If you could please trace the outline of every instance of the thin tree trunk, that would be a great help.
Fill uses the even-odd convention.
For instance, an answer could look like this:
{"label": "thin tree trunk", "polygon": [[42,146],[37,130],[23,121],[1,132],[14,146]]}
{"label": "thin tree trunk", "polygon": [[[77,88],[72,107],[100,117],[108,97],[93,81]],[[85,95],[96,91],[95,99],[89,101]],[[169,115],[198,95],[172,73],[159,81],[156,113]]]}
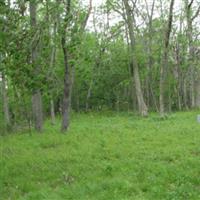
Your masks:
{"label": "thin tree trunk", "polygon": [[190,94],[190,104],[192,105],[190,105],[193,109],[195,106],[195,96],[194,85],[195,87],[194,79],[195,79],[193,58],[194,56],[193,49],[192,32],[192,22],[190,18],[190,14],[188,14],[192,11],[188,11],[187,18],[187,22],[188,28],[187,33],[189,45],[189,56],[188,60],[189,70],[189,76],[190,80],[189,78]]}
{"label": "thin tree trunk", "polygon": [[154,11],[155,4],[155,0],[153,0],[151,10],[150,12],[149,9],[148,5],[147,0],[145,0],[146,7],[148,19],[148,25],[147,23],[148,29],[148,38],[147,47],[148,57],[147,72],[146,87],[146,91],[147,101],[148,107],[153,106],[153,104],[155,104],[155,102],[153,103],[152,101],[154,101],[155,97],[154,93],[151,93],[152,90],[153,92],[152,85],[152,80],[153,82],[152,76],[153,58],[152,52],[152,48],[153,32],[152,23]]}
{"label": "thin tree trunk", "polygon": [[50,100],[51,112],[51,124],[54,125],[55,125],[55,114],[54,103],[53,99]]}
{"label": "thin tree trunk", "polygon": [[174,77],[177,83],[176,82],[175,91],[174,91],[176,95],[177,93],[177,101],[178,109],[181,110],[182,110],[182,103],[181,92],[182,88],[181,81],[182,80],[181,77],[181,70],[180,55],[180,48],[178,42],[175,46],[175,56],[176,64],[174,70]]}
{"label": "thin tree trunk", "polygon": [[131,44],[131,62],[133,66],[133,70],[134,76],[133,74],[135,84],[137,100],[139,109],[139,113],[143,116],[147,116],[148,114],[148,110],[143,96],[141,84],[139,72],[137,60],[135,54],[135,43],[134,34],[133,19],[132,12],[130,6],[128,2],[128,0],[123,0],[126,12],[127,20],[128,27],[130,40]]}
{"label": "thin tree trunk", "polygon": [[[55,65],[56,49],[55,41],[57,28],[57,22],[54,23],[53,32],[53,41],[51,54],[50,61],[50,70],[54,70],[53,69]],[[51,124],[54,125],[55,125],[55,111],[54,104],[53,95],[51,94],[50,104],[51,120]],[[50,30],[49,31],[49,37],[51,37]]]}
{"label": "thin tree trunk", "polygon": [[188,95],[187,90],[187,80],[185,76],[185,79],[183,81],[183,99],[185,108],[188,110],[188,96],[187,93]]}
{"label": "thin tree trunk", "polygon": [[[93,77],[91,78],[90,85],[89,85],[88,91],[87,91],[87,96],[86,96],[86,105],[85,108],[87,112],[89,109],[90,106],[89,106],[89,100],[91,96],[91,92],[92,92],[92,86],[93,86]],[[93,75],[92,75],[93,76]]]}
{"label": "thin tree trunk", "polygon": [[200,108],[200,70],[197,70],[197,78],[195,82],[195,89],[196,93],[195,98],[195,106],[196,108]]}
{"label": "thin tree trunk", "polygon": [[[163,117],[165,111],[164,106],[164,87],[165,79],[164,81],[165,77],[165,74],[163,65],[166,61],[166,59],[167,58],[163,59],[163,61],[162,65],[160,69],[160,93],[159,97],[160,109],[160,115]],[[166,57],[166,55],[164,56]]]}
{"label": "thin tree trunk", "polygon": [[[43,122],[42,101],[42,99],[41,92],[39,88],[35,88],[33,92],[32,99],[32,106],[33,116],[35,124],[35,129],[39,132],[43,131],[42,130]],[[37,63],[38,53],[38,41],[34,41],[32,45],[31,54],[32,63],[34,68],[34,75],[37,76],[39,75],[39,67]],[[30,21],[32,30],[37,29],[36,16],[36,2],[34,1],[30,1]]]}
{"label": "thin tree trunk", "polygon": [[65,34],[62,38],[62,45],[64,57],[64,65],[65,67],[64,82],[63,101],[62,104],[62,122],[61,131],[63,132],[67,131],[69,124],[70,105],[70,85],[71,83],[70,78],[69,67],[68,58],[68,54],[66,46],[66,43]]}
{"label": "thin tree trunk", "polygon": [[199,16],[200,10],[200,6],[198,5],[197,9],[194,15],[192,15],[193,13],[192,6],[194,2],[195,1],[191,0],[189,3],[188,0],[185,0],[186,13],[187,25],[187,33],[189,49],[188,66],[189,70],[189,74],[190,80],[189,78],[190,96],[190,105],[192,108],[196,107],[195,94],[195,73],[194,58],[195,57],[194,54],[193,35],[193,22],[196,17]]}
{"label": "thin tree trunk", "polygon": [[159,112],[159,107],[157,103],[157,99],[156,98],[153,90],[151,86],[150,88],[150,92],[152,97],[153,105],[154,105],[157,112]]}
{"label": "thin tree trunk", "polygon": [[40,132],[42,131],[43,122],[42,107],[42,99],[41,92],[38,90],[36,90],[32,96],[32,106],[33,114],[35,125],[35,129]]}
{"label": "thin tree trunk", "polygon": [[[64,75],[64,90],[63,94],[62,111],[62,120],[61,131],[63,132],[67,131],[68,127],[69,127],[69,123],[70,107],[71,101],[70,96],[71,98],[71,93],[70,89],[72,88],[72,84],[70,75],[69,64],[69,53],[67,47],[67,42],[66,38],[67,32],[67,27],[69,22],[70,10],[71,4],[71,0],[67,0],[66,10],[64,22],[61,35],[61,43],[63,51],[64,59],[65,74]],[[85,18],[81,24],[80,29],[80,37],[81,35],[85,29],[89,16],[91,12],[92,6],[92,0],[89,1],[89,6],[87,14]]]}
{"label": "thin tree trunk", "polygon": [[68,54],[66,38],[67,29],[70,12],[71,0],[67,0],[66,10],[64,22],[61,32],[61,43],[63,52],[64,60],[64,86],[62,104],[62,118],[61,131],[63,132],[67,131],[67,130],[69,126],[69,122],[70,106],[70,83],[71,85],[70,76],[69,67]]}
{"label": "thin tree trunk", "polygon": [[50,108],[51,120],[51,124],[54,125],[55,125],[55,114],[54,101],[52,96],[51,95],[50,104]]}
{"label": "thin tree trunk", "polygon": [[169,43],[170,35],[172,27],[173,13],[174,0],[171,0],[170,5],[169,13],[168,24],[165,33],[164,42],[164,46],[162,62],[160,69],[160,94],[159,98],[160,106],[160,113],[161,117],[164,117],[165,111],[164,95],[165,93],[165,82],[167,70],[168,62],[168,53]]}
{"label": "thin tree trunk", "polygon": [[6,130],[11,124],[10,119],[9,109],[8,102],[7,90],[6,86],[6,82],[4,73],[2,73],[2,88],[3,104],[3,108],[4,118],[5,126]]}
{"label": "thin tree trunk", "polygon": [[72,109],[71,103],[73,102],[71,102],[72,98],[72,92],[74,84],[75,78],[75,66],[73,66],[75,65],[71,66],[71,78],[70,91],[70,109]]}
{"label": "thin tree trunk", "polygon": [[79,93],[77,91],[76,100],[76,109],[79,114],[80,111],[80,106]]}

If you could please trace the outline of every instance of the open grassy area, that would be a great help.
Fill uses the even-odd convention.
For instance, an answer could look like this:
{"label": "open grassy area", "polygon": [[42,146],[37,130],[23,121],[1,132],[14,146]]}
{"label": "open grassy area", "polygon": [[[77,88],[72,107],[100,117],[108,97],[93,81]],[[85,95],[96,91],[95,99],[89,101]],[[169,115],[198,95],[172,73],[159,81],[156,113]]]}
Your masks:
{"label": "open grassy area", "polygon": [[80,114],[73,115],[69,132],[65,135],[59,133],[59,124],[53,127],[47,123],[45,127],[44,134],[40,135],[35,133],[29,134],[14,134],[0,138],[1,142],[1,154],[0,195],[0,199],[5,200],[64,200],[68,199],[77,200],[158,200],[166,199],[171,200],[179,199],[188,200],[200,200],[200,125],[196,121],[197,112],[184,112],[170,115],[168,119],[162,120],[156,115],[152,114],[149,118],[143,119],[130,114],[119,114],[115,113],[99,114]]}

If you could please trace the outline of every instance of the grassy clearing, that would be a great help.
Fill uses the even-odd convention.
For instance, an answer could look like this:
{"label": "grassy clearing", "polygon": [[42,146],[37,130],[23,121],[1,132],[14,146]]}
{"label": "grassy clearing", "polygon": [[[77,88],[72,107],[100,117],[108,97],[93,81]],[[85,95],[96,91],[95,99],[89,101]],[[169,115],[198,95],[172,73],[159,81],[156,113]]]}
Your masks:
{"label": "grassy clearing", "polygon": [[177,113],[172,115],[166,120],[160,120],[156,115],[152,115],[148,118],[144,119],[128,114],[118,114],[114,113],[106,114],[87,114],[74,115],[72,121],[70,129],[67,135],[58,134],[59,126],[52,127],[47,123],[45,129],[45,134],[40,135],[32,133],[32,135],[26,134],[16,134],[0,138],[1,142],[1,163],[0,186],[0,199],[5,200],[9,199],[14,200],[64,200],[68,199],[77,200],[158,200],[166,199],[173,200],[200,200],[200,124],[196,124],[196,112],[189,112],[187,113]]}

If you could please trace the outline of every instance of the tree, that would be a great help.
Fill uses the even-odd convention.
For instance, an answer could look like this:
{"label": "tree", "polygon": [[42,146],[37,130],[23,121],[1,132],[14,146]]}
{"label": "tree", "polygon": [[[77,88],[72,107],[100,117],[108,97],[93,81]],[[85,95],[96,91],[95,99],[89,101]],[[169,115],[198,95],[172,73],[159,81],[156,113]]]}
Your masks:
{"label": "tree", "polygon": [[164,33],[164,43],[163,50],[162,61],[160,69],[160,94],[159,98],[160,106],[160,113],[161,117],[164,117],[165,110],[164,99],[165,81],[166,76],[167,72],[168,60],[168,55],[169,45],[170,35],[172,27],[173,13],[174,0],[171,0],[170,4],[169,13],[168,19],[167,26]]}
{"label": "tree", "polygon": [[9,110],[8,102],[7,89],[6,85],[6,81],[4,73],[1,74],[2,84],[2,88],[3,104],[3,108],[4,118],[5,128],[8,129],[11,125]]}
{"label": "tree", "polygon": [[134,24],[132,12],[131,8],[128,2],[128,0],[123,0],[125,8],[127,19],[126,24],[127,22],[128,27],[130,40],[131,50],[131,55],[130,53],[131,61],[131,65],[133,66],[134,76],[135,85],[136,91],[137,100],[140,114],[143,116],[147,116],[148,114],[148,110],[145,102],[144,99],[142,91],[140,77],[139,72],[137,59],[135,53],[135,46],[134,29],[133,24]]}
{"label": "tree", "polygon": [[69,125],[69,115],[70,107],[69,109],[70,103],[70,77],[68,55],[68,51],[66,41],[66,36],[67,28],[70,18],[71,0],[68,0],[67,3],[65,11],[65,16],[62,29],[61,32],[61,42],[64,58],[64,65],[65,69],[64,74],[64,90],[63,94],[62,111],[62,121],[61,130],[62,132],[66,131]]}
{"label": "tree", "polygon": [[[38,64],[38,51],[39,42],[40,42],[37,36],[38,32],[36,31],[37,29],[37,21],[36,16],[37,18],[36,11],[37,13],[36,7],[37,9],[37,4],[35,0],[31,0],[30,3],[30,18],[31,30],[34,31],[35,31],[34,38],[32,42],[31,49],[31,62],[33,66],[34,70],[34,77],[37,81],[37,77],[38,77],[40,72],[40,68]],[[43,121],[42,101],[42,98],[40,88],[37,86],[36,85],[33,89],[32,102],[32,108],[35,126],[35,129],[40,132],[42,131]],[[34,84],[37,85],[38,83]]]}
{"label": "tree", "polygon": [[[67,33],[67,29],[72,16],[70,12],[71,12],[71,0],[67,0],[67,2],[65,10],[65,16],[61,30],[61,44],[63,52],[64,58],[64,64],[65,68],[64,75],[64,88],[62,106],[62,120],[61,131],[64,132],[68,129],[69,123],[69,117],[71,96],[71,92],[72,84],[70,75],[69,56],[69,51],[67,47],[67,37],[66,39]],[[89,8],[87,13],[85,17],[80,23],[80,27],[77,31],[76,25],[77,26],[76,22],[72,31],[70,41],[72,46],[78,42],[73,40],[76,39],[80,40],[81,37],[84,31],[90,14],[92,7],[92,0],[90,0]],[[74,28],[75,30],[73,33]],[[76,35],[77,33],[77,37]]]}
{"label": "tree", "polygon": [[[196,79],[195,72],[195,62],[194,64],[195,51],[193,37],[194,32],[193,34],[194,29],[193,26],[193,22],[200,12],[200,7],[199,5],[194,15],[193,14],[192,6],[194,2],[194,0],[191,0],[189,3],[188,0],[185,0],[186,17],[187,25],[187,33],[189,52],[188,61],[189,75],[189,79],[190,97],[190,105],[192,108],[197,107],[199,107],[200,105],[198,105],[198,101],[195,101],[195,79]],[[197,95],[198,93],[198,89],[196,91]],[[199,82],[197,81],[196,83],[198,84]],[[198,81],[198,77],[197,75],[197,79]],[[197,89],[198,87],[198,86],[196,87]]]}

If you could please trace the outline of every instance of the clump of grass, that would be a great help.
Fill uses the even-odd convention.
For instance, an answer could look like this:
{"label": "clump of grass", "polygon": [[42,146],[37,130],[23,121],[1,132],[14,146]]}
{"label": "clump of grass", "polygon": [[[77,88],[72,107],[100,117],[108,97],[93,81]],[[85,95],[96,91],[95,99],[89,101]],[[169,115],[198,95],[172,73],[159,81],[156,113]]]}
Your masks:
{"label": "clump of grass", "polygon": [[59,133],[59,124],[53,127],[47,122],[44,133],[39,135],[35,133],[30,134],[17,134],[1,137],[0,182],[0,199],[40,200],[49,199],[61,200],[70,199],[76,200],[131,199],[141,200],[158,199],[175,199],[179,200],[192,199],[196,200],[200,199],[200,152],[200,126],[196,121],[196,116],[197,112],[193,112],[177,113],[170,116],[166,120],[161,120],[155,114],[151,114],[149,118],[145,119],[128,114],[122,113],[118,113],[101,114],[93,113],[73,115],[72,122],[68,134],[64,135]]}

